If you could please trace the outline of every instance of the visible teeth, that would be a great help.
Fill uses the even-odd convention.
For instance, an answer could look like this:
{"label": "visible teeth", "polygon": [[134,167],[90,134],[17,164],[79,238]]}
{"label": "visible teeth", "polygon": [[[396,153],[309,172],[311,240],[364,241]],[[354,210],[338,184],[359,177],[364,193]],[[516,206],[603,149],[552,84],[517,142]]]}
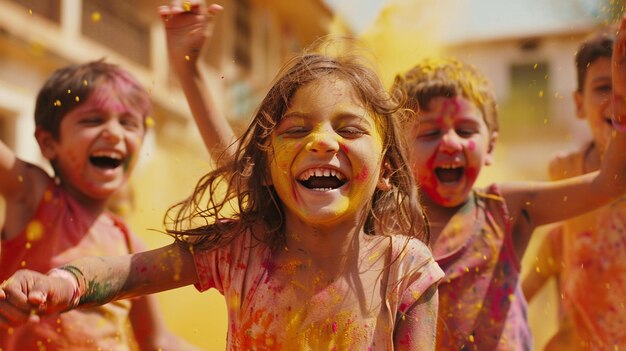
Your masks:
{"label": "visible teeth", "polygon": [[114,151],[96,151],[90,156],[97,157],[106,157],[119,160],[122,159],[122,155],[118,152]]}
{"label": "visible teeth", "polygon": [[316,168],[310,169],[305,171],[300,175],[299,180],[303,180],[305,181],[314,176],[317,177],[329,177],[333,176],[340,180],[345,179],[345,176],[336,170],[332,169],[322,168]]}
{"label": "visible teeth", "polygon": [[459,168],[459,166],[453,165],[442,165],[438,166],[439,168],[448,169],[452,169]]}

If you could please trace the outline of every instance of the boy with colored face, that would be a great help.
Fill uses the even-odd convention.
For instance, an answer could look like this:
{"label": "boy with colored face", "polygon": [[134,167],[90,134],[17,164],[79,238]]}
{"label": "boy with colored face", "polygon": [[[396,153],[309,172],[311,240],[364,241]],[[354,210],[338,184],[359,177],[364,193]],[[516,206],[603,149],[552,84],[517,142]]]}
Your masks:
{"label": "boy with colored face", "polygon": [[[138,156],[146,130],[144,123],[151,106],[147,93],[131,75],[117,66],[100,61],[78,65],[72,65],[55,71],[41,89],[37,98],[35,114],[36,131],[35,136],[43,154],[51,163],[54,170],[54,178],[38,167],[20,159],[4,144],[0,141],[0,193],[6,201],[6,218],[1,234],[0,280],[5,280],[19,269],[26,268],[45,273],[56,266],[87,255],[109,255],[126,254],[144,249],[143,244],[129,230],[122,220],[106,210],[109,201],[118,190],[125,186]],[[141,350],[154,350],[159,348],[194,349],[168,332],[156,309],[154,296],[105,305],[97,308],[73,311],[47,317],[36,323],[0,330],[0,348],[7,350],[107,349],[130,350],[134,342],[133,336]],[[5,326],[12,321],[3,318],[0,322]]]}
{"label": "boy with colored face", "polygon": [[526,318],[526,305],[519,282],[520,261],[535,227],[566,219],[607,204],[621,197],[626,189],[626,137],[620,116],[626,115],[624,100],[626,70],[623,63],[626,23],[624,19],[617,41],[619,48],[611,65],[613,71],[614,105],[609,115],[617,127],[611,126],[611,137],[604,152],[599,171],[563,181],[547,182],[493,184],[484,189],[473,188],[474,183],[482,167],[491,164],[498,130],[494,93],[485,77],[473,68],[455,60],[426,60],[396,78],[394,86],[399,94],[408,97],[408,106],[415,111],[415,117],[405,123],[412,167],[419,184],[427,214],[430,220],[434,255],[446,275],[439,287],[440,301],[437,341],[437,350],[527,350],[533,346]]}
{"label": "boy with colored face", "polygon": [[[530,300],[550,277],[556,276],[562,302],[562,314],[557,334],[546,344],[546,350],[585,350],[626,348],[626,309],[621,302],[626,293],[626,261],[624,257],[623,233],[626,228],[626,204],[623,197],[609,205],[569,220],[554,228],[546,239],[541,244],[538,256],[538,270],[533,270],[524,280],[524,293]],[[554,180],[566,179],[598,170],[612,133],[611,116],[611,99],[613,92],[611,58],[615,41],[614,30],[607,29],[595,33],[581,44],[575,58],[579,82],[573,95],[576,106],[577,117],[587,120],[593,139],[577,150],[556,156],[550,163],[550,177]]]}

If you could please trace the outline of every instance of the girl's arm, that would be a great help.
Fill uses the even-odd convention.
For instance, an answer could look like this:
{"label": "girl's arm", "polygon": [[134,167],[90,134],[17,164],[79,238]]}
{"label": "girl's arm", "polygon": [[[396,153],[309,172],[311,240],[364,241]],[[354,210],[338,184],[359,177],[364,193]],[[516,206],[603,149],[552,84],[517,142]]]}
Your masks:
{"label": "girl's arm", "polygon": [[201,51],[207,39],[211,37],[216,15],[222,11],[222,7],[216,4],[206,7],[202,1],[196,0],[182,3],[174,1],[170,6],[159,6],[159,13],[161,17],[166,31],[168,55],[174,71],[178,77],[188,102],[191,111],[207,149],[214,160],[223,154],[228,157],[232,156],[235,148],[230,146],[235,140],[235,135],[227,120],[219,111],[208,89],[198,63]]}
{"label": "girl's arm", "polygon": [[527,301],[531,301],[536,294],[545,284],[552,277],[558,277],[562,263],[561,252],[561,240],[563,227],[559,225],[550,230],[542,239],[539,249],[536,255],[536,260],[532,265],[529,272],[525,276],[522,283],[522,289]]}
{"label": "girl's arm", "polygon": [[406,350],[435,350],[438,307],[438,294],[437,285],[433,284],[407,312],[406,314],[399,318],[396,329],[394,332],[394,349],[403,351]]}
{"label": "girl's arm", "polygon": [[[133,299],[129,313],[129,320],[140,351],[166,350],[201,351],[196,346],[192,345],[182,338],[176,335],[167,327],[160,309],[157,299],[155,295],[146,295]],[[132,253],[135,253],[148,250],[145,245],[135,234],[130,234]]]}
{"label": "girl's arm", "polygon": [[613,57],[613,117],[614,126],[613,133],[606,151],[603,156],[600,171],[565,180],[552,182],[520,183],[504,185],[500,187],[511,213],[514,234],[514,243],[518,255],[523,254],[534,227],[567,219],[600,207],[624,195],[626,191],[626,32],[626,19],[623,19],[616,39]]}
{"label": "girl's arm", "polygon": [[177,242],[162,248],[130,255],[114,257],[87,257],[76,260],[58,269],[54,269],[46,275],[27,270],[18,271],[1,285],[0,296],[0,326],[19,325],[29,319],[37,319],[36,315],[30,314],[31,309],[40,314],[54,313],[81,306],[90,306],[101,305],[114,300],[139,296],[176,288],[195,283],[196,279],[195,268],[192,255],[187,247]]}

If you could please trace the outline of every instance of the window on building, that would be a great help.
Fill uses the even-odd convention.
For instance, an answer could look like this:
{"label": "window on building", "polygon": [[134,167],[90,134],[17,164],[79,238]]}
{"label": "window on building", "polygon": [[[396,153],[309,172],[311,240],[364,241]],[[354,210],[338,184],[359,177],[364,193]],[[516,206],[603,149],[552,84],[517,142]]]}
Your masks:
{"label": "window on building", "polygon": [[502,137],[515,139],[524,135],[523,131],[534,130],[540,126],[549,122],[549,71],[547,63],[531,63],[529,64],[513,64],[510,68],[510,92],[508,100],[502,103],[499,110],[500,125],[507,127],[501,129]]}
{"label": "window on building", "polygon": [[132,2],[96,0],[83,1],[82,31],[84,35],[102,44],[144,66],[150,66],[150,26],[135,15],[137,11],[133,7]]}
{"label": "window on building", "polygon": [[60,23],[60,12],[61,0],[44,0],[46,1],[38,0],[9,0],[22,6],[27,10],[32,11],[32,13],[38,15],[56,23]]}

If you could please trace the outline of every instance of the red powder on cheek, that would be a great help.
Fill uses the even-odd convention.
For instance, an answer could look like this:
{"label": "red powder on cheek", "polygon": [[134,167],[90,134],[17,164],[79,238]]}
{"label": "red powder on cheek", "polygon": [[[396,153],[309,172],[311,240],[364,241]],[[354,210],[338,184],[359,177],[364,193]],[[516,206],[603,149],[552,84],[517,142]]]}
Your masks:
{"label": "red powder on cheek", "polygon": [[342,144],[340,144],[339,148],[340,146],[340,148],[346,155],[349,154],[349,150],[348,147]]}
{"label": "red powder on cheek", "polygon": [[479,174],[479,170],[473,167],[466,167],[465,170],[465,175],[467,183],[473,185],[477,178]]}
{"label": "red powder on cheek", "polygon": [[356,175],[355,180],[360,182],[366,180],[370,173],[368,168],[366,167],[368,166],[364,166],[362,170]]}
{"label": "red powder on cheek", "polygon": [[422,173],[418,171],[418,175],[417,177],[419,185],[424,193],[431,199],[436,203],[441,204],[445,202],[444,198],[438,194],[437,190],[438,182],[435,176],[434,169],[434,163],[435,155],[432,155],[430,159],[426,163],[425,167],[422,169]]}

